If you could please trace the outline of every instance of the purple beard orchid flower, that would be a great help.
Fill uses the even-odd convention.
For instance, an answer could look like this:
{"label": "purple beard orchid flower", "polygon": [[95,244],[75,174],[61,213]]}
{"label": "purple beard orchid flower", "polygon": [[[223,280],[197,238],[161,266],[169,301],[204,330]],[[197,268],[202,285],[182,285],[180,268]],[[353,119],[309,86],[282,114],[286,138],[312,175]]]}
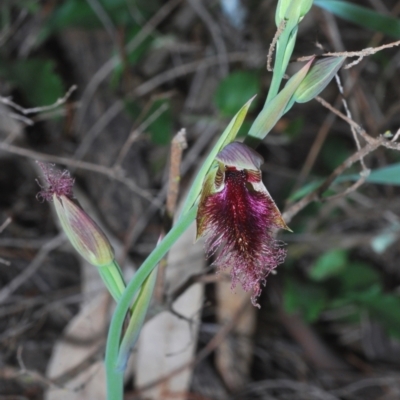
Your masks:
{"label": "purple beard orchid flower", "polygon": [[265,285],[266,278],[271,271],[284,261],[286,252],[278,241],[274,239],[274,231],[280,228],[290,230],[285,223],[278,209],[261,180],[261,172],[260,167],[263,162],[263,158],[251,148],[239,142],[232,142],[224,147],[218,154],[214,163],[204,181],[197,216],[197,238],[204,236],[208,256],[212,256],[218,249],[221,249],[214,263],[222,270],[231,268],[232,288],[240,283],[245,291],[252,291],[252,304],[258,307],[257,299],[261,292],[261,285]]}

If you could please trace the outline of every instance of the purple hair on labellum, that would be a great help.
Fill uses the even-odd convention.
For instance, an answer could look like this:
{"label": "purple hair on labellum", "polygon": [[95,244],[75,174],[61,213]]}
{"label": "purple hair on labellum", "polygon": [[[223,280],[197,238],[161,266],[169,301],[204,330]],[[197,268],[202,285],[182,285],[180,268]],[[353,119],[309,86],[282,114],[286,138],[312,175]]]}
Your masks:
{"label": "purple hair on labellum", "polygon": [[43,173],[45,179],[46,185],[42,186],[38,181],[38,183],[41,189],[37,196],[38,199],[44,201],[52,201],[54,196],[60,197],[64,196],[71,199],[73,198],[73,189],[74,179],[70,175],[68,170],[61,171],[54,168],[54,164],[43,163],[38,161],[37,162]]}
{"label": "purple hair on labellum", "polygon": [[220,252],[215,261],[221,270],[230,268],[233,289],[239,282],[245,291],[252,291],[252,303],[259,307],[257,300],[261,292],[261,285],[265,285],[266,278],[271,271],[284,261],[286,252],[278,241],[274,239],[274,231],[279,228],[288,229],[279,211],[262,182],[259,168],[263,160],[255,151],[240,143],[234,142],[225,147],[216,157],[218,164],[204,184],[197,219],[198,237],[204,235],[208,256],[212,256],[220,248]]}

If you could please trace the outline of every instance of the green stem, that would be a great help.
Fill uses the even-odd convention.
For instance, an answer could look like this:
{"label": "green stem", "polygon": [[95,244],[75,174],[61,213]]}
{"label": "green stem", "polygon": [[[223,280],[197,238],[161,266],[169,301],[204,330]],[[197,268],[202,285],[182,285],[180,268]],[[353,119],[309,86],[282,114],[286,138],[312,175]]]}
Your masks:
{"label": "green stem", "polygon": [[162,258],[195,219],[197,212],[197,205],[193,207],[184,215],[180,219],[176,224],[147,258],[129,283],[119,301],[113,315],[110,326],[107,340],[105,361],[107,380],[107,400],[123,400],[123,377],[124,371],[118,371],[117,364],[121,335],[125,317],[130,307],[132,300],[138,292],[143,283]]}
{"label": "green stem", "polygon": [[272,79],[268,93],[265,103],[265,107],[268,102],[276,96],[278,92],[287,66],[283,66],[284,55],[289,37],[290,32],[288,31],[288,27],[287,25],[278,40],[276,52],[275,63],[274,63]]}
{"label": "green stem", "polygon": [[119,265],[115,259],[111,264],[103,266],[97,267],[100,275],[105,285],[109,291],[116,302],[118,302],[124,291],[126,286],[124,280],[121,269]]}

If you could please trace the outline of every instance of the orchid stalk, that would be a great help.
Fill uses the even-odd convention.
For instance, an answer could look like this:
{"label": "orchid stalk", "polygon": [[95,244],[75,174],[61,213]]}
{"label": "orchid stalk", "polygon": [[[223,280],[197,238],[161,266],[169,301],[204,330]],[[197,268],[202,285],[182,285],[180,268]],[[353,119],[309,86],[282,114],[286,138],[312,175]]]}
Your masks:
{"label": "orchid stalk", "polygon": [[97,267],[100,275],[107,288],[117,302],[125,289],[125,284],[120,267],[116,261],[114,251],[108,239],[104,233],[94,220],[82,209],[73,196],[73,188],[74,180],[66,169],[64,172],[54,169],[52,165],[38,162],[38,164],[42,170],[45,181],[45,185],[41,186],[41,190],[38,195],[38,199],[53,202],[58,217],[62,227],[71,244],[80,255],[88,262]]}
{"label": "orchid stalk", "polygon": [[[299,23],[312,6],[312,0],[279,0],[276,15],[276,24],[282,30],[279,36],[271,86],[264,106],[251,127],[244,143],[236,142],[236,136],[243,123],[253,98],[242,107],[230,122],[210,152],[193,182],[176,223],[146,259],[126,287],[108,239],[95,222],[86,214],[73,197],[72,190],[73,180],[67,171],[56,171],[47,165],[41,164],[46,183],[37,197],[53,202],[62,226],[72,245],[82,257],[97,267],[108,289],[118,303],[112,317],[107,339],[105,363],[107,378],[107,400],[123,400],[123,373],[129,354],[137,340],[151,301],[158,264],[172,246],[195,220],[197,225],[197,238],[204,236],[208,257],[215,256],[214,264],[221,270],[230,269],[233,289],[238,283],[251,294],[252,305],[259,307],[258,300],[269,273],[285,260],[286,252],[281,243],[274,238],[278,229],[289,230],[279,210],[262,181],[261,168],[264,159],[253,149],[267,135],[282,116],[296,103],[310,101],[323,90],[344,62],[345,57],[329,58],[318,61],[311,59],[279,90],[294,47]],[[124,322],[129,314],[128,326],[123,334]]]}

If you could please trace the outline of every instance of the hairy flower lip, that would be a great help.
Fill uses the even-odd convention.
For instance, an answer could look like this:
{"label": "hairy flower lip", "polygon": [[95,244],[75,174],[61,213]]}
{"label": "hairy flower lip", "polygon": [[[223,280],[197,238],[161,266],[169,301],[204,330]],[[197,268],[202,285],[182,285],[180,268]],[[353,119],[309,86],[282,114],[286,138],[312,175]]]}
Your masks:
{"label": "hairy flower lip", "polygon": [[208,257],[220,250],[215,262],[221,271],[230,267],[233,289],[240,282],[245,291],[252,291],[252,303],[257,306],[257,299],[261,292],[261,285],[265,284],[266,277],[278,265],[284,261],[286,252],[274,238],[274,231],[279,228],[288,229],[279,211],[264,185],[261,179],[261,172],[260,167],[263,161],[262,157],[252,149],[239,142],[232,142],[223,148],[217,156],[216,160],[205,179],[201,195],[197,217],[197,237],[205,236]]}

